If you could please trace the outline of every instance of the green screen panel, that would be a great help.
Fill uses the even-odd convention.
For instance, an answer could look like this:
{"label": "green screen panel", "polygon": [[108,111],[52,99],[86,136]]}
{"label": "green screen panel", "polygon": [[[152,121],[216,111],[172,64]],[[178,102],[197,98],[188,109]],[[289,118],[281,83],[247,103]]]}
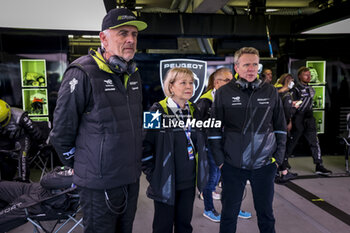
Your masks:
{"label": "green screen panel", "polygon": [[315,90],[315,94],[313,100],[313,108],[316,109],[324,109],[325,107],[325,86],[313,86],[314,90]]}
{"label": "green screen panel", "polygon": [[326,66],[326,61],[306,61],[306,66],[311,69],[310,70],[312,78],[310,84],[325,84]]}
{"label": "green screen panel", "polygon": [[22,87],[46,87],[47,85],[46,69],[46,65],[45,60],[41,59],[21,59],[20,61],[21,67],[21,71]]}
{"label": "green screen panel", "polygon": [[325,121],[324,116],[324,111],[320,111],[314,110],[313,113],[314,116],[316,121],[316,125],[317,133],[320,134],[324,134],[324,124],[325,126],[324,121]]}
{"label": "green screen panel", "polygon": [[22,89],[23,106],[23,110],[27,111],[29,115],[48,115],[48,104],[47,89],[39,88],[35,88],[37,89]]}

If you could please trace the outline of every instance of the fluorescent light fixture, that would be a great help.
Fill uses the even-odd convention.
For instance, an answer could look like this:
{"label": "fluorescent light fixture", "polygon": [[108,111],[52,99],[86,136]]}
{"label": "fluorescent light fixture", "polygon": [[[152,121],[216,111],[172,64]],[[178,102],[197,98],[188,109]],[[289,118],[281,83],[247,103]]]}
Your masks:
{"label": "fluorescent light fixture", "polygon": [[99,35],[82,35],[82,38],[87,38],[88,39],[95,38],[99,38]]}
{"label": "fluorescent light fixture", "polygon": [[350,18],[342,20],[332,23],[314,28],[303,32],[300,34],[350,34]]}
{"label": "fluorescent light fixture", "polygon": [[272,9],[266,9],[266,12],[276,12],[280,10],[278,9],[274,9],[270,8]]}

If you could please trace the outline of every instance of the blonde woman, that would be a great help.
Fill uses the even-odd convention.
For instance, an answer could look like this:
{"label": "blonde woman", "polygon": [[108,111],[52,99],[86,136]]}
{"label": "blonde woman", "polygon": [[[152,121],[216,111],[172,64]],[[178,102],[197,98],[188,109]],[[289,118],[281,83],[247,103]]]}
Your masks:
{"label": "blonde woman", "polygon": [[[170,233],[174,232],[183,233],[188,233],[192,232],[191,222],[195,195],[196,178],[199,189],[203,188],[205,181],[205,172],[201,173],[204,167],[204,159],[206,155],[204,144],[204,135],[200,134],[201,129],[194,129],[186,125],[183,127],[176,126],[147,131],[143,146],[143,170],[150,184],[147,191],[147,196],[154,200],[154,208],[153,233]],[[192,71],[185,68],[173,68],[168,71],[164,81],[164,90],[166,98],[159,102],[157,102],[151,107],[150,111],[155,112],[160,112],[166,125],[171,122],[185,122],[189,119],[197,118],[197,108],[188,100],[193,96],[194,87],[193,83],[194,79]],[[198,165],[195,157],[198,151]]]}

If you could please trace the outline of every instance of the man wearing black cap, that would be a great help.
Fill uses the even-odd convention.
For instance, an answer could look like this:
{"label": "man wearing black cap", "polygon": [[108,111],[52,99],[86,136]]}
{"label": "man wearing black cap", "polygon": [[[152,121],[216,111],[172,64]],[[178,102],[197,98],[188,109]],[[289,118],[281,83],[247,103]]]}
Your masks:
{"label": "man wearing black cap", "polygon": [[59,93],[53,121],[54,126],[51,135],[51,141],[60,157],[63,164],[73,167],[74,171],[73,181],[80,190],[80,199],[84,214],[84,222],[85,232],[131,232],[136,209],[139,189],[139,177],[141,173],[142,121],[142,90],[140,76],[135,64],[132,60],[136,51],[138,31],[144,30],[147,26],[146,22],[138,21],[132,12],[123,8],[110,10],[103,20],[100,34],[101,48],[96,51],[90,50],[88,55],[80,57],[71,64],[65,72]]}

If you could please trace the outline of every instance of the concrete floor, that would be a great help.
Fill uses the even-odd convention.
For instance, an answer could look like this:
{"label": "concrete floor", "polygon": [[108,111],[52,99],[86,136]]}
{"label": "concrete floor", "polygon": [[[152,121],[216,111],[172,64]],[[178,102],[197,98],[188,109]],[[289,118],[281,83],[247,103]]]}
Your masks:
{"label": "concrete floor", "polygon": [[[325,210],[316,205],[311,201],[294,191],[290,189],[288,185],[275,184],[274,208],[274,212],[276,220],[276,232],[283,233],[345,233],[350,232],[350,219],[346,219],[350,214],[350,176],[344,176],[345,168],[345,160],[343,156],[324,156],[324,163],[327,168],[332,170],[336,177],[329,177],[325,178],[313,175],[314,169],[311,157],[299,157],[291,158],[290,162],[293,171],[299,173],[301,179],[292,180],[292,183],[320,198],[321,204],[325,203],[332,207]],[[153,202],[145,196],[145,192],[147,185],[144,176],[142,176],[138,207],[134,224],[134,233],[145,233],[152,232],[153,206]],[[194,212],[192,221],[193,233],[210,233],[219,232],[219,224],[210,221],[202,216],[203,210],[203,201],[196,197],[194,205]],[[253,213],[253,217],[248,220],[238,219],[237,232],[245,232],[252,233],[259,232],[257,226],[257,218],[254,210],[250,185],[247,185],[247,189],[246,196],[242,203],[242,209]],[[10,231],[11,233],[28,232],[32,231],[32,226],[28,223]],[[217,211],[221,210],[221,201],[214,201]],[[343,213],[344,221],[339,220],[339,212]],[[79,226],[74,232],[83,232]],[[65,228],[62,232],[68,232]],[[217,191],[221,191],[219,187]]]}

